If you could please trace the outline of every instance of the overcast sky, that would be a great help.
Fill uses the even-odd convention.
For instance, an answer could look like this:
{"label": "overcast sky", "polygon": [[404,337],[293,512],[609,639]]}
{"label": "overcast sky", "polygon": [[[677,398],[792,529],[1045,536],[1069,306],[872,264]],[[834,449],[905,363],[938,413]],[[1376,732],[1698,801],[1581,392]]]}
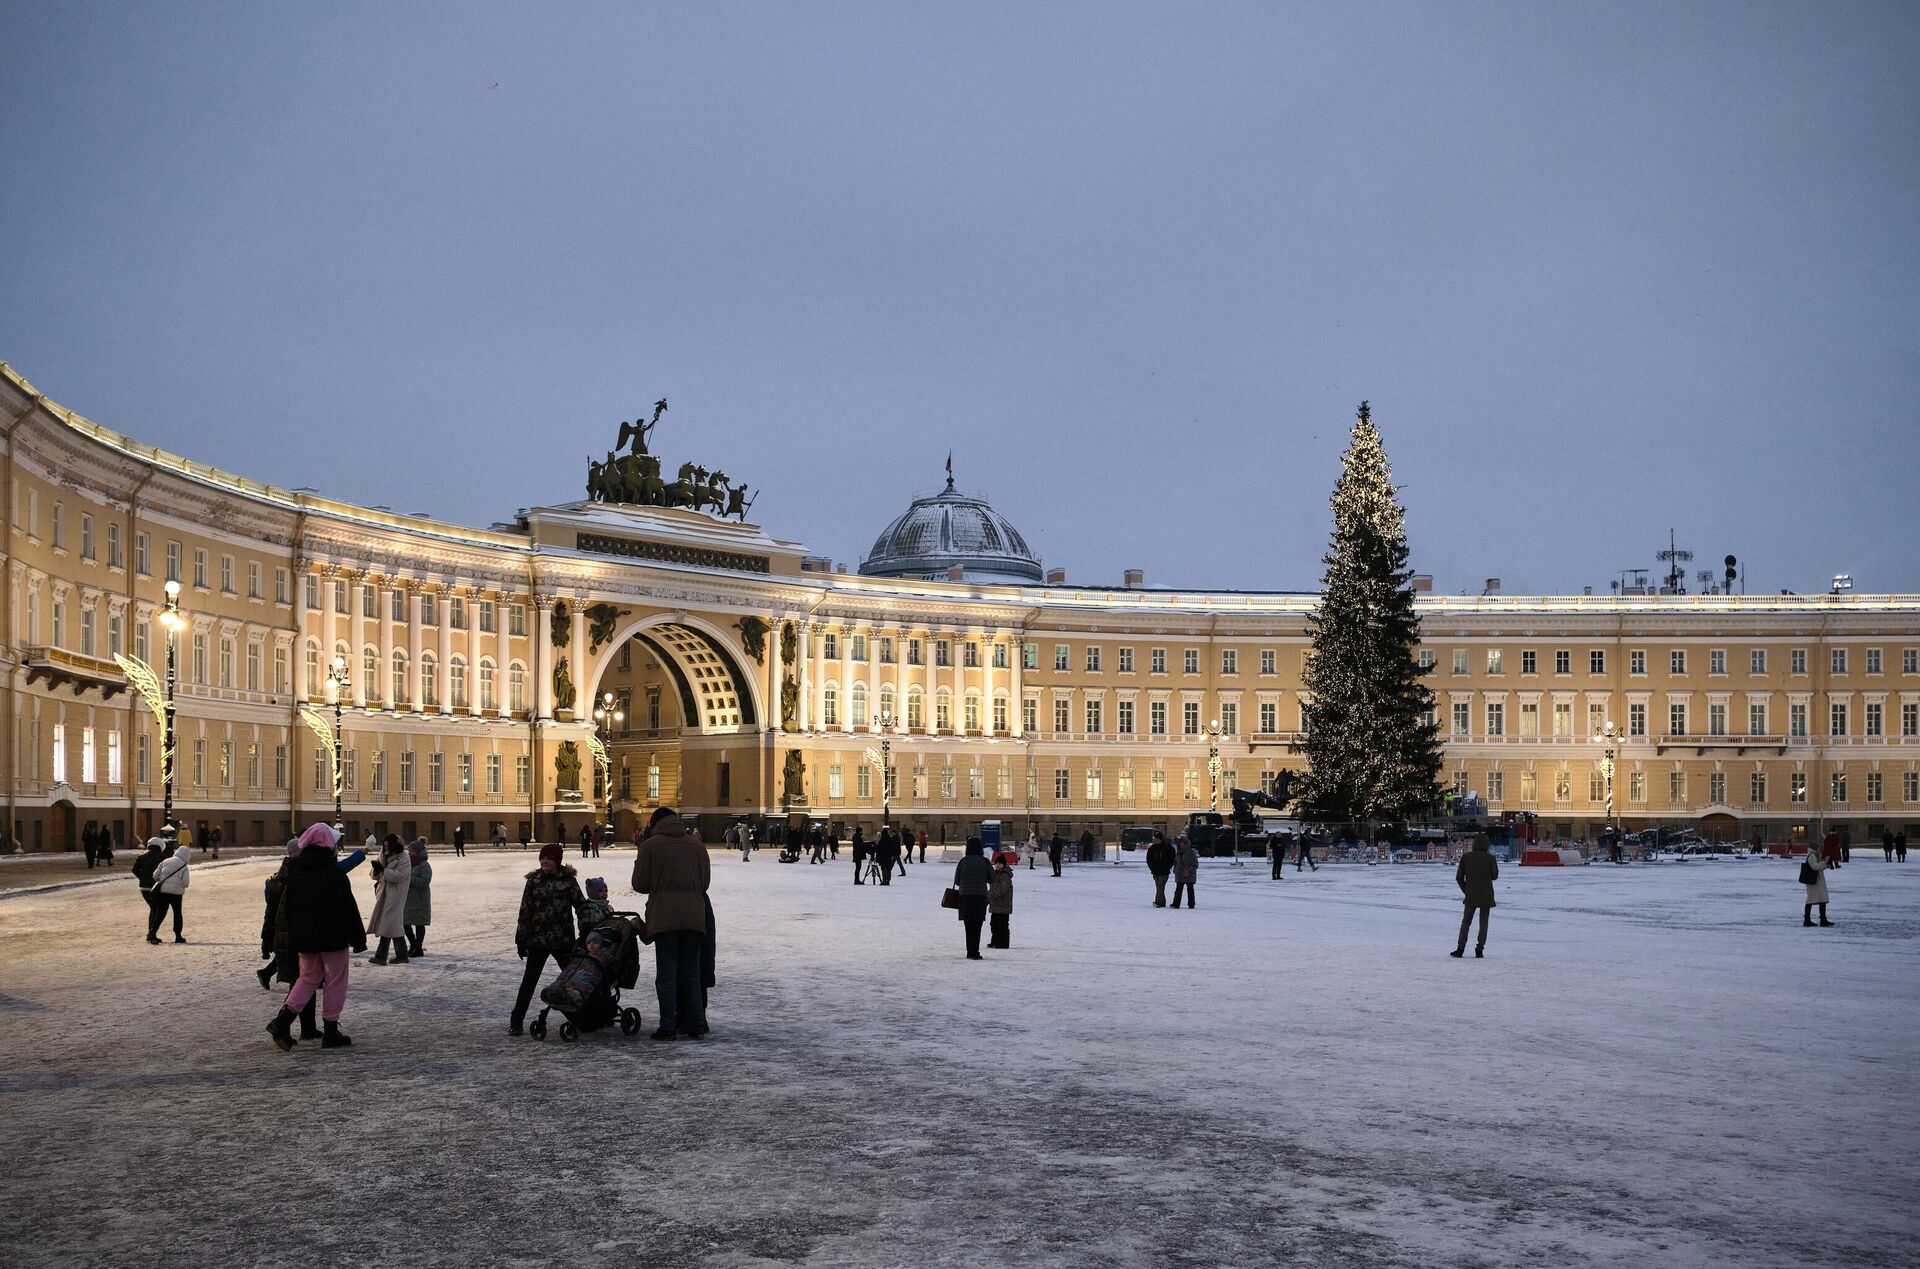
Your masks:
{"label": "overcast sky", "polygon": [[1156,585],[1315,589],[1330,522],[1326,501],[1356,403],[1371,398],[1408,505],[1413,561],[1443,590],[1604,591],[1623,566],[1651,567],[1671,525],[1704,566],[1738,554],[1751,590],[1817,591],[1844,570],[1865,590],[1920,591],[1920,7],[1910,3],[1252,5],[315,5],[41,4],[0,2],[0,355],[55,400],[141,439],[262,480],[477,525],[581,495],[586,462],[657,397],[672,401],[653,448],[763,487],[753,519],[852,566],[913,494],[938,488],[945,458],[1075,581],[1112,582],[1135,565]]}

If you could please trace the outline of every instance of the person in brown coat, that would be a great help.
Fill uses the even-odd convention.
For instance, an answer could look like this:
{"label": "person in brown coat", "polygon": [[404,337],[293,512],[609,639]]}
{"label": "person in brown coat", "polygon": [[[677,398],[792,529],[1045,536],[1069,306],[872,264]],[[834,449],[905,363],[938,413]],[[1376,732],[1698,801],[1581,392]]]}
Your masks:
{"label": "person in brown coat", "polygon": [[1476,910],[1479,914],[1479,934],[1475,949],[1476,958],[1483,957],[1490,911],[1495,904],[1494,882],[1498,877],[1498,865],[1489,848],[1488,837],[1478,833],[1473,840],[1472,849],[1462,856],[1456,871],[1456,881],[1463,895],[1464,908],[1456,948],[1449,955],[1456,958],[1463,957],[1470,925]]}
{"label": "person in brown coat", "polygon": [[696,1040],[708,1033],[701,978],[706,931],[705,898],[710,882],[710,859],[706,849],[674,810],[662,806],[653,813],[647,838],[638,845],[631,888],[648,896],[643,920],[655,951],[660,1026],[651,1034],[655,1040],[672,1040],[678,1032]]}

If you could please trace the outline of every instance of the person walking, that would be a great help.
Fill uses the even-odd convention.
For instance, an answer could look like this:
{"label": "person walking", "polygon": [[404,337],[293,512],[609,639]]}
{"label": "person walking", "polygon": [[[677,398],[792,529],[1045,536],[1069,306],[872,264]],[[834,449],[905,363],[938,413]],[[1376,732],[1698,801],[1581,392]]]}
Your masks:
{"label": "person walking", "polygon": [[707,933],[705,913],[712,868],[707,851],[674,810],[662,806],[652,814],[648,836],[638,850],[632,876],[632,889],[647,896],[643,923],[655,945],[656,985],[660,1022],[652,1037],[657,1040],[673,1040],[677,1033],[696,1040],[708,1033],[702,984],[702,961]]}
{"label": "person walking", "polygon": [[1312,857],[1311,850],[1310,835],[1304,832],[1300,836],[1298,844],[1298,853],[1296,861],[1296,873],[1306,867],[1317,872],[1317,866]]}
{"label": "person walking", "polygon": [[97,830],[95,822],[90,820],[85,825],[82,835],[82,845],[86,866],[90,871],[95,866],[97,854]]}
{"label": "person walking", "polygon": [[1885,862],[1894,862],[1894,836],[1890,829],[1883,827],[1881,834],[1881,840]]}
{"label": "person walking", "polygon": [[829,826],[827,837],[829,860],[835,860],[839,859],[840,841],[840,827],[837,822]]}
{"label": "person walking", "polygon": [[266,1027],[275,1044],[284,1052],[295,1046],[291,1025],[324,987],[322,1048],[350,1047],[352,1040],[338,1029],[347,993],[351,952],[364,952],[367,935],[346,873],[336,856],[339,837],[329,825],[316,822],[298,840],[299,852],[285,872],[275,920],[275,952],[297,957],[298,975],[276,1018]]}
{"label": "person walking", "polygon": [[1175,861],[1176,884],[1172,905],[1176,910],[1181,906],[1180,901],[1183,889],[1187,900],[1186,906],[1190,909],[1195,907],[1195,887],[1199,863],[1199,854],[1186,836],[1181,835]]}
{"label": "person walking", "polygon": [[410,960],[406,935],[405,908],[411,882],[411,862],[405,847],[397,835],[390,834],[384,839],[381,858],[374,864],[375,886],[375,903],[367,925],[367,933],[380,941],[368,964],[388,965],[390,946],[392,951],[391,964],[405,964]]}
{"label": "person walking", "polygon": [[582,824],[577,839],[579,849],[583,858],[593,857],[594,837],[590,825]]}
{"label": "person walking", "polygon": [[1270,874],[1272,880],[1283,880],[1287,846],[1287,838],[1275,836],[1268,840],[1268,852],[1270,860]]}
{"label": "person walking", "polygon": [[97,859],[101,866],[111,868],[113,863],[114,843],[111,827],[102,824],[96,842],[96,853]]}
{"label": "person walking", "polygon": [[1815,926],[1812,914],[1815,907],[1819,909],[1819,925],[1826,928],[1835,924],[1828,919],[1827,909],[1830,896],[1825,875],[1837,866],[1829,861],[1821,852],[1809,850],[1799,875],[1805,887],[1805,904],[1803,908],[1803,926]]}
{"label": "person walking", "polygon": [[1495,904],[1494,882],[1498,879],[1498,862],[1491,853],[1487,834],[1479,833],[1474,836],[1471,849],[1462,856],[1456,868],[1456,882],[1463,896],[1463,915],[1455,948],[1449,955],[1455,958],[1463,958],[1470,925],[1476,912],[1479,916],[1479,932],[1474,954],[1476,958],[1483,957],[1490,911]]}
{"label": "person walking", "polygon": [[890,886],[892,875],[901,855],[898,835],[890,825],[882,827],[874,844],[874,853],[881,870],[882,878],[880,882],[881,886]]}
{"label": "person walking", "polygon": [[164,858],[165,842],[160,836],[148,838],[145,851],[133,862],[132,870],[148,912],[148,942],[160,941],[153,935],[158,925],[157,905],[158,897],[154,889],[154,874]]}
{"label": "person walking", "polygon": [[826,838],[824,828],[818,825],[814,825],[809,832],[810,856],[809,861],[810,865],[824,863],[826,856]]}
{"label": "person walking", "polygon": [[1054,877],[1060,877],[1062,873],[1062,863],[1065,844],[1065,840],[1057,829],[1049,839],[1047,853],[1051,863]]}
{"label": "person walking", "polygon": [[1819,851],[1825,862],[1824,866],[1829,869],[1838,869],[1843,862],[1841,838],[1837,831],[1829,831],[1823,838]]}
{"label": "person walking", "polygon": [[1097,858],[1100,847],[1100,842],[1095,836],[1090,826],[1084,828],[1078,843],[1077,862],[1092,862]]}
{"label": "person walking", "polygon": [[157,932],[165,914],[170,911],[175,944],[184,944],[182,907],[184,892],[190,882],[190,857],[192,848],[183,843],[166,851],[154,870],[153,879],[154,904],[150,915],[147,941],[151,944],[160,944]]}
{"label": "person walking", "polygon": [[[464,857],[465,851],[465,834],[463,825],[456,825],[453,831],[451,844],[456,857]],[[497,847],[503,844],[502,837],[496,827],[494,839],[494,843]]]}
{"label": "person walking", "polygon": [[917,833],[917,842],[919,854],[918,862],[922,864],[926,863],[926,854],[928,842],[927,833],[923,826]]}
{"label": "person walking", "polygon": [[750,862],[754,841],[752,827],[743,823],[737,826],[738,839],[742,854],[742,863]]}
{"label": "person walking", "polygon": [[[1906,832],[1902,830],[1895,835],[1895,858],[1897,863],[1904,863],[1906,859],[1907,845]],[[111,852],[109,848],[107,855],[108,862],[111,863]]]}
{"label": "person walking", "polygon": [[427,927],[431,922],[431,894],[432,868],[427,856],[427,840],[420,836],[408,848],[410,875],[404,909],[405,930],[408,943],[407,951],[411,957],[424,957],[424,939]]}
{"label": "person walking", "polygon": [[854,866],[854,885],[863,885],[862,868],[866,858],[867,850],[862,829],[856,825],[853,831],[851,842],[851,853]]}
{"label": "person walking", "polygon": [[913,836],[911,830],[903,828],[891,829],[896,847],[896,867],[904,878],[908,863],[912,861],[913,849]]}
{"label": "person walking", "polygon": [[211,827],[208,836],[211,859],[216,860],[220,859],[220,851],[224,841],[224,830],[218,823]]}
{"label": "person walking", "polygon": [[[276,872],[264,884],[264,909],[261,933],[261,956],[267,963],[255,973],[263,989],[270,992],[276,979],[291,988],[299,977],[299,959],[297,953],[279,947],[280,904],[284,896],[286,880],[302,849],[299,838],[288,839],[286,855]],[[298,1013],[301,1029],[297,1039],[311,1040],[324,1038],[316,1017],[318,1002],[316,997],[310,997]]]}
{"label": "person walking", "polygon": [[969,837],[961,860],[956,865],[953,884],[958,893],[958,916],[965,929],[966,959],[979,960],[984,959],[979,949],[981,927],[985,923],[993,874],[993,867],[984,856],[981,841],[976,837]]}
{"label": "person walking", "polygon": [[1167,906],[1166,883],[1176,864],[1176,851],[1163,832],[1156,830],[1146,854],[1146,863],[1155,885],[1154,907],[1163,908]]}
{"label": "person walking", "polygon": [[564,968],[576,938],[576,915],[584,910],[587,901],[574,868],[563,863],[563,847],[556,842],[541,846],[536,869],[526,874],[515,932],[515,948],[525,966],[509,1021],[509,1035],[521,1036],[526,1012],[548,959]]}
{"label": "person walking", "polygon": [[1014,878],[1009,855],[997,855],[994,861],[987,899],[990,928],[989,947],[993,949],[1010,949],[1010,918],[1013,907]]}

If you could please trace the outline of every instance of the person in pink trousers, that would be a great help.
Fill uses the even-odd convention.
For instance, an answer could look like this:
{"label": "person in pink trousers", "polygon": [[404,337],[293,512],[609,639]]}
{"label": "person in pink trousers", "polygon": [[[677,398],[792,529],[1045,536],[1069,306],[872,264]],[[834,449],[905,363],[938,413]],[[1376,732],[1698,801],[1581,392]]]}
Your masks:
{"label": "person in pink trousers", "polygon": [[296,1045],[290,1028],[299,1013],[322,987],[322,1048],[346,1047],[352,1042],[339,1028],[339,1018],[345,1004],[351,951],[364,952],[367,934],[350,885],[335,856],[339,836],[323,822],[312,825],[299,839],[300,850],[286,872],[276,922],[275,949],[298,956],[299,974],[277,1017],[266,1026],[272,1040],[284,1052]]}

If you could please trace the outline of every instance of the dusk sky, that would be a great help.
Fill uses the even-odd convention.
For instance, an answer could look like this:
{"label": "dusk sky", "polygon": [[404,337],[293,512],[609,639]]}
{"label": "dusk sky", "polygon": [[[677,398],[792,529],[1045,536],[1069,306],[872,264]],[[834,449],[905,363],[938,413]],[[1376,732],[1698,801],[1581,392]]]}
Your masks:
{"label": "dusk sky", "polygon": [[619,422],[669,398],[653,448],[762,488],[752,519],[852,567],[912,495],[939,488],[945,459],[1075,582],[1115,583],[1135,565],[1157,586],[1316,589],[1331,489],[1356,403],[1370,398],[1408,505],[1413,561],[1443,591],[1577,592],[1654,562],[1671,526],[1702,568],[1739,555],[1750,591],[1820,591],[1841,571],[1866,591],[1920,591],[1920,5],[1650,4],[760,5],[0,5],[7,73],[0,81],[0,356],[54,400],[140,439],[254,478],[476,525],[581,496],[587,460],[614,447]]}

